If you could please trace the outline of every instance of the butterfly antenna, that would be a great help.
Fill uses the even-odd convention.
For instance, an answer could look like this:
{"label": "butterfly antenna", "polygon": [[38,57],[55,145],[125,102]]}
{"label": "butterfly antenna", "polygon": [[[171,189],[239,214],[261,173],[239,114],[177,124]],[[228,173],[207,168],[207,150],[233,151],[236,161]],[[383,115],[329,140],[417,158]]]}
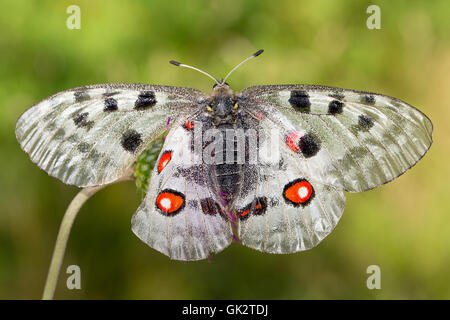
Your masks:
{"label": "butterfly antenna", "polygon": [[230,71],[227,75],[222,82],[223,83],[225,83],[226,79],[230,76],[232,72],[242,65],[244,63],[251,59],[256,57],[263,53],[264,50],[260,49],[255,53],[241,62]]}
{"label": "butterfly antenna", "polygon": [[220,85],[219,81],[209,74],[205,72],[204,71],[189,65],[183,64],[173,60],[171,60],[170,63],[176,66],[188,68],[195,70],[207,76],[212,79],[219,85]]}

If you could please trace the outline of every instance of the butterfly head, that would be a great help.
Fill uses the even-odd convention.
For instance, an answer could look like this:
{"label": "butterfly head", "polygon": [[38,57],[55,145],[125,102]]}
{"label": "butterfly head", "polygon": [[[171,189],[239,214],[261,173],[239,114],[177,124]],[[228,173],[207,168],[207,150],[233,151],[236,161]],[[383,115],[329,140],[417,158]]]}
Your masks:
{"label": "butterfly head", "polygon": [[237,98],[235,96],[227,83],[217,84],[213,87],[213,90],[207,102],[206,109],[212,118],[215,125],[228,124],[234,123],[236,121],[236,117],[238,110]]}
{"label": "butterfly head", "polygon": [[204,71],[194,67],[171,60],[170,63],[176,66],[189,68],[204,74],[215,81],[212,92],[206,104],[206,111],[209,113],[213,120],[214,125],[228,124],[235,123],[236,121],[239,106],[237,102],[237,98],[233,93],[229,85],[226,81],[231,74],[235,70],[247,61],[260,55],[264,50],[258,50],[258,51],[238,64],[228,73],[224,79],[219,81],[215,78]]}
{"label": "butterfly head", "polygon": [[219,89],[224,87],[228,87],[228,88],[230,87],[228,83],[224,82],[223,81],[222,79],[220,82],[214,84],[212,88],[213,88],[214,91],[216,88]]}

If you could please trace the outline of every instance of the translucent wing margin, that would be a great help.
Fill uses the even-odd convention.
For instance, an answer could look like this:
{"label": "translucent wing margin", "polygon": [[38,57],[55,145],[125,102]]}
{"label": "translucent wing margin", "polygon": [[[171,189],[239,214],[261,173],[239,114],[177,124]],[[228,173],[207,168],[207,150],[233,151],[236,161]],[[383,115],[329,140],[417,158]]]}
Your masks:
{"label": "translucent wing margin", "polygon": [[[311,85],[281,85],[279,86],[256,86],[245,89],[242,93],[243,101],[247,101],[247,110],[254,113],[254,106],[258,106],[267,117],[285,131],[285,138],[293,132],[298,131],[297,139],[291,139],[291,143],[297,144],[299,154],[304,153],[306,159],[316,170],[315,176],[321,177],[323,183],[343,188],[350,192],[358,192],[370,189],[391,181],[413,166],[425,154],[432,144],[432,123],[422,112],[398,99],[374,93]],[[310,151],[311,143],[315,150]]]}
{"label": "translucent wing margin", "polygon": [[106,184],[116,181],[125,175],[139,154],[151,140],[160,135],[165,129],[169,116],[173,121],[180,115],[194,112],[198,108],[197,101],[204,96],[200,91],[194,89],[136,84],[105,84],[82,87],[60,92],[38,103],[23,113],[16,123],[16,136],[22,148],[38,166],[50,175],[59,179],[67,184],[83,187]]}

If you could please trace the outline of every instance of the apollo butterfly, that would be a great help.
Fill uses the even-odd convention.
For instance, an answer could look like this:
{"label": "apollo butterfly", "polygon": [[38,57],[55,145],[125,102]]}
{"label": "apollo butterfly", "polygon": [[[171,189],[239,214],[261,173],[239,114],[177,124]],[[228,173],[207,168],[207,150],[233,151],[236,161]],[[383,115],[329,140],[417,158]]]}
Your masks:
{"label": "apollo butterfly", "polygon": [[205,259],[227,247],[234,239],[251,248],[270,253],[291,253],[309,249],[317,245],[334,229],[344,210],[344,192],[359,192],[371,189],[391,181],[413,166],[431,148],[433,124],[422,112],[398,99],[375,93],[314,85],[271,85],[250,87],[236,94],[226,81],[230,74],[244,62],[261,54],[261,49],[232,69],[225,79],[218,81],[205,72],[171,60],[174,65],[198,70],[216,81],[209,96],[196,89],[140,84],[106,84],[81,87],[60,92],[38,103],[23,113],[16,124],[16,136],[22,148],[39,167],[66,184],[85,187],[109,184],[121,179],[135,164],[136,160],[153,141],[167,134],[150,178],[147,195],[132,218],[132,231],[145,243],[173,259],[182,260]]}

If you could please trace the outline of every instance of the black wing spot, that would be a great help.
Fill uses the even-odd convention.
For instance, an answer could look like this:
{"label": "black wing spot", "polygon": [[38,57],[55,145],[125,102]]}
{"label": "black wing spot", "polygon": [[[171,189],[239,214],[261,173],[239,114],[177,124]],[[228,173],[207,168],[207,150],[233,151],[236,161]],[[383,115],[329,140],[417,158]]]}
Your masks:
{"label": "black wing spot", "polygon": [[135,109],[146,109],[155,105],[157,101],[156,100],[155,93],[152,91],[143,91],[138,95],[138,99],[135,102]]}
{"label": "black wing spot", "polygon": [[89,94],[84,91],[77,91],[75,92],[74,93],[74,97],[76,102],[81,102],[90,99],[90,98]]}
{"label": "black wing spot", "polygon": [[310,102],[308,93],[306,91],[294,90],[292,92],[291,90],[291,95],[288,101],[291,105],[294,108],[299,111],[307,113],[310,112],[310,107],[311,103]]}
{"label": "black wing spot", "polygon": [[200,204],[203,212],[204,214],[213,215],[217,214],[217,206],[215,202],[214,202],[212,198],[204,198],[200,200]]}
{"label": "black wing spot", "polygon": [[200,203],[203,213],[207,215],[216,215],[218,212],[221,217],[227,221],[228,221],[228,219],[227,215],[223,212],[218,203],[214,201],[211,197],[207,198],[200,199]]}
{"label": "black wing spot", "polygon": [[250,215],[262,215],[266,212],[267,206],[267,198],[265,197],[258,197],[242,209],[238,211],[238,215],[240,220],[244,220],[248,219]]}
{"label": "black wing spot", "polygon": [[85,153],[89,151],[91,146],[87,143],[85,142],[81,142],[77,147],[78,151],[82,152],[80,153]]}
{"label": "black wing spot", "polygon": [[131,152],[135,152],[142,142],[141,135],[136,131],[132,129],[131,129],[124,133],[122,137],[121,142],[122,147],[127,151]]}
{"label": "black wing spot", "polygon": [[374,123],[373,119],[368,116],[361,114],[358,118],[358,124],[361,129],[366,131],[373,127]]}
{"label": "black wing spot", "polygon": [[267,208],[267,198],[265,197],[258,197],[255,201],[255,207],[253,213],[253,214],[257,215],[261,215],[264,214]]}
{"label": "black wing spot", "polygon": [[104,101],[104,109],[102,109],[106,112],[118,111],[118,107],[117,100],[113,98],[106,98]]}
{"label": "black wing spot", "polygon": [[80,127],[86,126],[87,124],[87,117],[89,113],[87,112],[83,112],[85,113],[80,113],[76,115],[73,119],[75,126]]}
{"label": "black wing spot", "polygon": [[342,113],[344,105],[344,103],[340,101],[336,100],[332,100],[329,104],[328,109],[328,113],[329,113],[333,115]]}
{"label": "black wing spot", "polygon": [[361,101],[362,103],[371,105],[375,104],[375,97],[372,95],[362,95],[361,97]]}
{"label": "black wing spot", "polygon": [[316,138],[314,137],[310,134],[306,134],[300,138],[298,144],[301,151],[305,158],[309,158],[316,155],[320,149],[320,145]]}

